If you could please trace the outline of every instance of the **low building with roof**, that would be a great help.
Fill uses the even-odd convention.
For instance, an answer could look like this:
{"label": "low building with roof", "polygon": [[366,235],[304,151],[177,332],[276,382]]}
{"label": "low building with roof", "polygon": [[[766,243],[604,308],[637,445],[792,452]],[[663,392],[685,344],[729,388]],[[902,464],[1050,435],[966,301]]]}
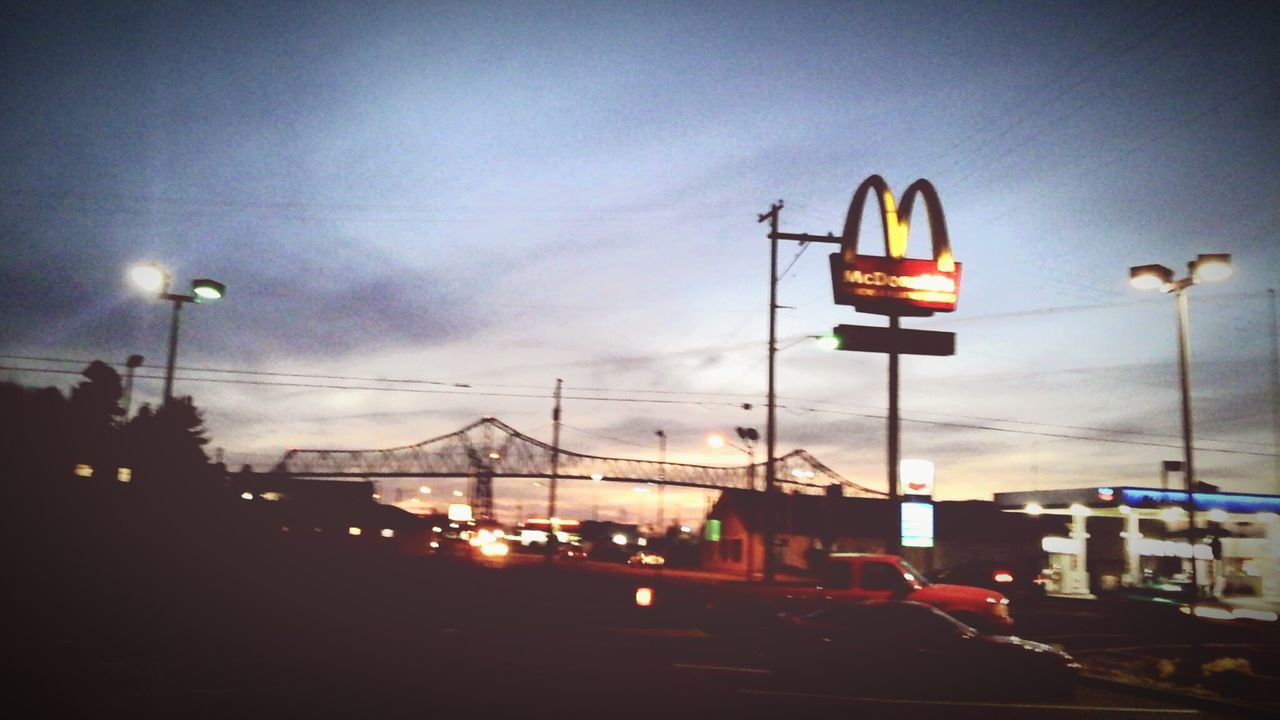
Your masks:
{"label": "low building with roof", "polygon": [[[886,498],[845,497],[835,492],[821,495],[779,493],[768,502],[765,493],[726,489],[710,511],[703,531],[702,568],[754,578],[763,573],[765,508],[772,507],[776,567],[793,574],[810,574],[830,552],[885,552],[888,538],[896,531],[895,514],[905,512]],[[917,498],[904,498],[900,503],[906,509],[901,554],[925,573],[981,557],[1021,561],[1040,557],[1039,540],[1060,520],[1003,514],[993,503],[985,501],[957,501],[933,502]]]}

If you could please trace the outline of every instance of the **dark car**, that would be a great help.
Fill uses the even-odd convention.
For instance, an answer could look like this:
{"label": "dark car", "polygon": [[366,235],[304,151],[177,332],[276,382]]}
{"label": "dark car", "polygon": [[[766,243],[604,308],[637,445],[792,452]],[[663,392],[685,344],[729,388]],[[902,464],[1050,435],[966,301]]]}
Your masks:
{"label": "dark car", "polygon": [[1080,666],[1070,655],[1052,646],[1011,636],[984,634],[929,605],[907,601],[870,601],[835,606],[803,615],[781,615],[763,634],[757,648],[773,670],[800,681],[818,683],[828,690],[871,695],[903,695],[953,698],[962,697],[1028,698],[1061,700],[1071,698]]}
{"label": "dark car", "polygon": [[556,551],[557,557],[568,560],[586,560],[590,557],[588,551],[581,545],[567,543],[559,545]]}
{"label": "dark car", "polygon": [[1042,598],[1046,592],[1046,580],[1039,565],[1032,561],[1015,562],[991,560],[972,560],[934,573],[933,578],[935,582],[982,587],[998,591],[1013,599],[1022,600]]}

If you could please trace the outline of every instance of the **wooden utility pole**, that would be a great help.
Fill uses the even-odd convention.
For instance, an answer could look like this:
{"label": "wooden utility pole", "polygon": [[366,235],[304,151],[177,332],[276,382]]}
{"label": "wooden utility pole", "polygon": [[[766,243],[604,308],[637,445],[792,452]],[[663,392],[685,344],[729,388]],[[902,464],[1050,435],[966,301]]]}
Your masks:
{"label": "wooden utility pole", "polygon": [[764,553],[763,580],[766,584],[773,583],[775,576],[775,566],[773,549],[774,539],[774,522],[772,502],[775,490],[776,416],[775,359],[777,350],[776,331],[777,289],[778,284],[777,271],[779,214],[784,204],[780,199],[768,212],[758,217],[758,222],[770,221],[770,277],[767,403],[766,440],[767,450],[763,522]]}
{"label": "wooden utility pole", "polygon": [[546,562],[551,563],[555,555],[556,534],[556,502],[558,475],[558,463],[561,422],[561,401],[562,379],[557,378],[554,396],[552,450],[550,465],[548,514],[549,532],[547,542],[547,549]]}

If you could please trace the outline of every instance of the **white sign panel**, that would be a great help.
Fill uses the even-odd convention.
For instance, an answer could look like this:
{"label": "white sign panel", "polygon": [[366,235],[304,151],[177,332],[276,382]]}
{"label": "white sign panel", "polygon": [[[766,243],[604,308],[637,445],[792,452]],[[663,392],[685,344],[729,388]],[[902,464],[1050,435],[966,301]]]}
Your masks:
{"label": "white sign panel", "polygon": [[905,547],[934,547],[934,507],[932,503],[924,502],[902,502],[901,507],[901,544]]}
{"label": "white sign panel", "polygon": [[899,465],[899,472],[901,487],[901,494],[906,495],[932,496],[934,487],[934,465],[930,460],[916,459],[902,459]]}

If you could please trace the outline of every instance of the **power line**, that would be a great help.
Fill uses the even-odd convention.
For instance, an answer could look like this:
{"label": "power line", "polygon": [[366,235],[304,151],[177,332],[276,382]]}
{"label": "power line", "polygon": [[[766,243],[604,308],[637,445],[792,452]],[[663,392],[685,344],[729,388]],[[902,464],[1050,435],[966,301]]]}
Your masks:
{"label": "power line", "polygon": [[[902,416],[902,422],[939,426],[981,430],[1083,441],[1180,449],[1180,444],[1118,439],[1119,438],[1089,437],[1029,430],[1019,430],[982,425],[906,418]],[[874,414],[814,408],[812,412],[826,413],[847,416],[880,420],[884,420],[884,416]],[[1196,448],[1199,452],[1207,452],[1264,457],[1275,457],[1275,453],[1268,453],[1251,451]]]}
{"label": "power line", "polygon": [[[531,394],[395,387],[369,387],[323,384],[212,378],[183,378],[183,382],[204,382],[275,387],[421,393],[521,399],[548,399],[546,393]],[[1010,429],[976,424],[907,418],[902,421],[919,424],[999,432],[1084,441],[1159,447],[1178,448],[1177,444],[1110,438],[1087,437],[1042,431]],[[604,402],[711,407],[739,407],[738,403],[723,401],[715,402],[690,400],[633,398],[572,395],[563,399],[590,402]],[[883,415],[823,408],[779,405],[780,409],[883,420]],[[60,374],[79,375],[80,371],[0,366],[0,370]],[[1271,457],[1275,454],[1240,450],[1202,449],[1204,452]],[[159,376],[139,376],[143,379],[163,379]],[[1088,428],[1100,432],[1113,432],[1102,428]],[[1020,422],[994,419],[999,422]]]}
{"label": "power line", "polygon": [[[407,379],[370,378],[366,377],[207,368],[180,367],[179,370],[244,375],[324,380],[344,380],[362,382],[383,382],[404,385],[423,384],[444,386],[475,391],[448,394],[522,398],[548,398],[544,393],[504,393],[482,392],[477,388],[544,390],[542,385],[517,385],[483,384]],[[1016,419],[915,410],[914,413],[964,419],[1093,432],[1117,433],[1151,437],[1174,437],[1140,431],[1049,423]],[[586,387],[572,388],[575,392],[645,394],[716,398],[755,399],[759,393]],[[395,391],[402,388],[391,388],[311,383],[285,383],[262,381],[241,381],[242,384],[320,389]],[[92,361],[83,360],[0,354],[0,358],[71,364],[87,364]],[[1239,440],[1225,440],[1205,437],[1201,439],[1217,443],[1264,446],[1268,443]],[[573,399],[645,403],[643,398],[605,398],[580,396]],[[29,368],[0,367],[6,369],[59,374],[80,374],[76,371]],[[684,400],[685,404],[713,406],[739,406],[737,401],[712,403],[704,401]],[[827,406],[835,403],[827,400],[814,398],[789,398],[793,401]],[[1036,374],[1057,374],[1092,371],[1102,368],[1077,368],[1051,371]],[[233,383],[237,381],[211,378],[184,377],[184,381]],[[791,407],[792,411],[820,411],[825,408]],[[141,379],[158,379],[156,375],[134,376]],[[793,338],[797,342],[813,337],[806,335]],[[143,365],[148,369],[163,370],[161,366]],[[1235,296],[1259,295],[1262,293],[1246,293]],[[962,378],[987,377],[970,375]]]}

